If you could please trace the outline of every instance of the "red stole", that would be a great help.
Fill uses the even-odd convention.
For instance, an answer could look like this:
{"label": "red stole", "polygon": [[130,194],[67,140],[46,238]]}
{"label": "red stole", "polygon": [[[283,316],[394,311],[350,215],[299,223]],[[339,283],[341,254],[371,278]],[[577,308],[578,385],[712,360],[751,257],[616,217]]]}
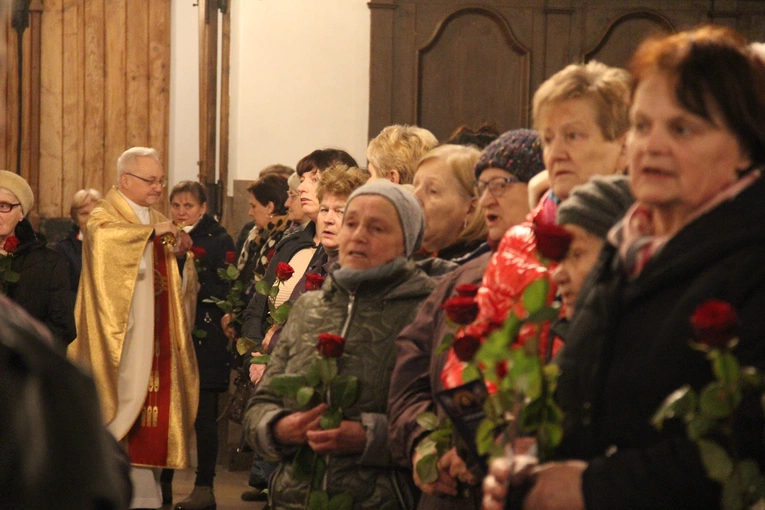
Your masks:
{"label": "red stole", "polygon": [[169,320],[169,299],[165,250],[160,238],[155,236],[153,243],[155,305],[154,310],[154,349],[152,359],[152,367],[149,377],[147,397],[142,411],[128,435],[128,452],[131,460],[131,464],[162,467],[167,465],[169,420],[171,397],[170,375],[171,371],[171,344]]}

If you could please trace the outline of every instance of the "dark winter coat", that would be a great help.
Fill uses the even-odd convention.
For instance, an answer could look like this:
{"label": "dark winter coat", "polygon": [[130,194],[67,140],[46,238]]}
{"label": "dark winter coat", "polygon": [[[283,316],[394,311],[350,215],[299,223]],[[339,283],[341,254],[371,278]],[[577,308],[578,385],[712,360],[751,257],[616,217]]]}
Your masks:
{"label": "dark winter coat", "polygon": [[433,281],[410,262],[389,278],[362,283],[354,294],[335,281],[325,283],[323,290],[308,292],[297,301],[291,313],[293,319],[287,322],[284,331],[246,415],[245,429],[248,440],[260,455],[279,458],[282,462],[270,481],[270,495],[274,500],[273,508],[303,508],[309,485],[297,479],[291,461],[296,448],[278,445],[271,434],[272,425],[285,415],[298,410],[295,402],[283,399],[268,387],[274,375],[302,373],[316,353],[317,334],[326,332],[344,335],[346,342],[344,354],[338,361],[338,374],[358,377],[358,396],[354,404],[346,410],[346,419],[361,421],[367,431],[367,441],[364,453],[331,457],[326,472],[327,491],[332,495],[346,491],[352,493],[355,509],[396,509],[405,505],[400,495],[411,481],[411,474],[397,468],[390,458],[386,416],[388,391],[395,359],[395,338],[404,326],[413,320],[421,303],[433,289]]}
{"label": "dark winter coat", "polygon": [[[275,252],[266,270],[263,280],[270,286],[276,281],[276,267],[281,262],[288,263],[296,253],[304,249],[317,247],[313,240],[316,232],[315,222],[309,222],[304,229],[285,237],[276,245]],[[266,297],[260,294],[255,294],[251,299],[242,315],[241,335],[261,344],[264,337],[270,325],[267,320],[268,316],[268,301]],[[323,250],[317,250],[308,266],[309,267],[322,256]],[[303,276],[296,274],[292,278],[300,278]]]}
{"label": "dark winter coat", "polygon": [[13,257],[11,267],[13,271],[20,273],[19,281],[13,284],[9,284],[6,290],[7,295],[22,307],[32,316],[47,326],[51,331],[59,346],[64,348],[76,338],[76,331],[73,307],[70,291],[69,269],[65,256],[47,247],[45,239],[42,235],[35,233],[27,219],[23,219],[16,227],[15,233],[20,243]]}
{"label": "dark winter coat", "polygon": [[[228,348],[228,340],[219,324],[224,312],[214,303],[205,303],[204,300],[214,296],[222,299],[227,296],[229,289],[228,283],[221,280],[217,274],[217,269],[227,267],[225,260],[226,252],[235,250],[233,240],[223,227],[209,215],[204,215],[190,233],[194,245],[203,248],[207,253],[200,260],[201,269],[198,274],[200,286],[198,295],[194,328],[205,332],[203,339],[194,334],[193,339],[199,368],[200,386],[201,390],[226,391],[228,387],[232,360],[232,355]],[[177,261],[182,274],[186,260],[183,256]]]}
{"label": "dark winter coat", "polygon": [[[661,433],[648,421],[668,395],[687,383],[697,390],[714,379],[706,355],[690,348],[687,342],[691,335],[689,319],[698,305],[711,298],[727,301],[737,309],[741,321],[740,343],[734,352],[742,365],[753,365],[765,370],[765,199],[765,183],[761,179],[733,199],[723,203],[685,226],[650,260],[635,281],[629,281],[614,248],[607,245],[578,300],[565,347],[560,356],[561,375],[558,386],[558,400],[566,415],[564,442],[560,449],[561,457],[585,459],[589,464],[583,475],[582,488],[587,509],[692,509],[718,508],[721,488],[706,477],[696,446],[686,438],[684,427],[665,427]],[[763,414],[758,403],[745,401],[741,408],[746,416],[737,430],[740,451],[763,462]]]}
{"label": "dark winter coat", "polygon": [[[441,307],[444,301],[456,294],[454,289],[461,284],[480,284],[492,253],[488,252],[470,261],[443,277],[433,292],[423,304],[413,322],[403,329],[396,340],[397,352],[396,363],[391,379],[388,408],[390,449],[394,461],[409,470],[413,469],[412,459],[416,445],[428,433],[416,422],[417,416],[425,412],[437,413],[442,419],[447,414],[436,404],[435,394],[443,390],[440,374],[447,357],[447,352],[434,354],[445,334],[455,332],[446,324],[444,311]],[[480,509],[482,493],[479,486],[471,488],[465,496],[456,497],[420,495],[418,509],[448,509],[463,510]]]}
{"label": "dark winter coat", "polygon": [[76,238],[80,232],[78,225],[73,225],[68,235],[56,244],[54,249],[65,257],[69,266],[69,276],[70,288],[72,296],[72,306],[74,306],[79,285],[79,282],[82,269],[82,241]]}
{"label": "dark winter coat", "polygon": [[0,464],[0,508],[7,509],[115,510],[128,508],[132,490],[129,475],[129,457],[103,425],[95,386],[92,380],[77,369],[55,348],[48,332],[13,303],[0,295],[0,430],[2,457]]}

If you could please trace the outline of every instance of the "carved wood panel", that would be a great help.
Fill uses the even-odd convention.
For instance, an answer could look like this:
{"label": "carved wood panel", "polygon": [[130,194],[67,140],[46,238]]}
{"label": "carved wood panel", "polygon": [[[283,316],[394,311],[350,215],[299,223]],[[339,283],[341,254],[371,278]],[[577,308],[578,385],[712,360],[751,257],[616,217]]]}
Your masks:
{"label": "carved wood panel", "polygon": [[670,3],[663,0],[425,0],[373,0],[368,3],[371,13],[370,114],[368,135],[373,138],[384,126],[394,123],[423,125],[443,140],[458,125],[496,121],[502,130],[530,126],[530,101],[536,88],[548,77],[570,63],[596,59],[611,65],[624,66],[642,38],[655,33],[666,33],[712,22],[731,26],[753,40],[765,40],[765,2],[753,0],[674,0]]}

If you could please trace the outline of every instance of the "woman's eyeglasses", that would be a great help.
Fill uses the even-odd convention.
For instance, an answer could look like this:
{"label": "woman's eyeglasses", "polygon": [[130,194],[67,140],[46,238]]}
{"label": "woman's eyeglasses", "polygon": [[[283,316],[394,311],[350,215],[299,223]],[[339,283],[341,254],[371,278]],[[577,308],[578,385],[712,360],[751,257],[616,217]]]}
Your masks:
{"label": "woman's eyeglasses", "polygon": [[22,205],[19,203],[13,204],[5,202],[0,202],[0,213],[6,213],[10,212],[13,208]]}
{"label": "woman's eyeglasses", "polygon": [[492,196],[498,198],[503,195],[509,185],[511,184],[521,182],[517,177],[497,177],[491,179],[488,181],[477,180],[474,184],[474,189],[478,197],[482,196],[484,192],[488,189]]}

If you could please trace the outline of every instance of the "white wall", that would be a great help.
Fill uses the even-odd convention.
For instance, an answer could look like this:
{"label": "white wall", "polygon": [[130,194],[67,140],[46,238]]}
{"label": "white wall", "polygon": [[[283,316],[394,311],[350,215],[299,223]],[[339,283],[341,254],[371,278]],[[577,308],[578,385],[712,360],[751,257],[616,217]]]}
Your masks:
{"label": "white wall", "polygon": [[[232,0],[231,98],[229,192],[234,179],[254,179],[262,168],[275,162],[294,166],[298,160],[313,150],[330,146],[345,149],[364,166],[368,124],[370,12],[365,0]],[[197,12],[190,2],[173,2],[173,17],[171,65],[170,174],[172,182],[196,178],[198,151],[198,71]]]}

